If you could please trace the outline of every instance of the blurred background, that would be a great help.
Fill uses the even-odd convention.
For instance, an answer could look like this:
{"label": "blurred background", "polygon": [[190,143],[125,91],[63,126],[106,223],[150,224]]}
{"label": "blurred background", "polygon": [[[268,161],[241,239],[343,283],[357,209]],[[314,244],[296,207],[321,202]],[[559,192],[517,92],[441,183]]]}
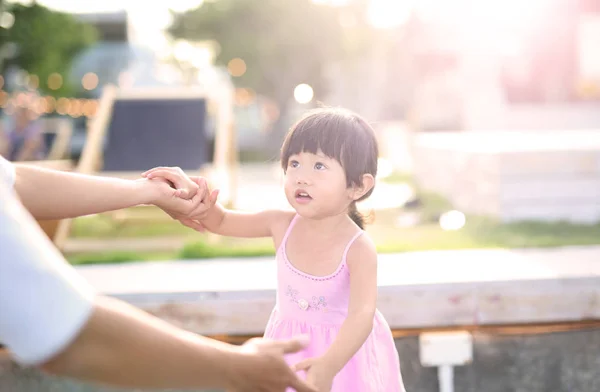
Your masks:
{"label": "blurred background", "polygon": [[[78,1],[72,0],[14,1],[0,1],[0,154],[11,160],[89,174],[134,178],[152,166],[180,166],[190,174],[199,173],[224,190],[222,202],[244,210],[286,205],[277,155],[288,128],[306,110],[320,105],[340,106],[356,111],[373,124],[380,142],[381,155],[375,193],[359,207],[372,218],[368,228],[381,254],[396,255],[412,252],[517,249],[543,252],[562,266],[582,258],[565,252],[566,247],[586,248],[586,261],[600,259],[600,157],[600,0],[179,0],[148,2],[133,0]],[[198,260],[274,256],[270,239],[246,240],[200,235],[174,222],[161,211],[148,206],[67,221],[39,222],[72,264],[108,266],[132,261],[138,265],[155,261]],[[599,391],[598,383],[554,381],[544,386],[499,383],[492,389],[477,389],[472,367],[461,380],[473,390],[506,391]],[[416,390],[429,391],[425,376],[408,375]],[[594,301],[578,319],[598,318],[600,310]],[[538,361],[539,351],[532,357],[522,353],[522,361]],[[538,341],[543,349],[558,344]],[[460,280],[465,271],[451,270]],[[553,372],[544,367],[542,379]],[[520,274],[518,262],[512,272]]]}
{"label": "blurred background", "polygon": [[[285,204],[276,161],[283,137],[298,115],[317,105],[342,106],[364,115],[375,127],[381,144],[379,183],[373,196],[362,205],[363,210],[377,217],[370,229],[383,250],[395,251],[500,246],[509,247],[595,244],[599,240],[600,196],[599,158],[600,92],[600,2],[592,0],[471,1],[299,0],[284,2],[277,0],[186,0],[148,5],[128,0],[93,3],[62,0],[2,2],[0,54],[0,104],[2,112],[1,153],[8,158],[88,173],[135,176],[150,167],[160,165],[179,166],[192,173],[199,170],[223,189],[224,200],[244,209]],[[75,261],[92,262],[94,258],[134,259],[184,257],[189,231],[165,220],[154,225],[130,212],[80,219],[50,235]],[[122,241],[124,236],[140,237],[138,242],[128,238],[125,253],[106,254],[106,237]],[[271,245],[252,243],[252,253],[272,253]],[[150,255],[145,235],[154,235],[150,242],[162,255]],[[224,253],[245,252],[226,245]],[[87,145],[87,159],[81,159]]]}

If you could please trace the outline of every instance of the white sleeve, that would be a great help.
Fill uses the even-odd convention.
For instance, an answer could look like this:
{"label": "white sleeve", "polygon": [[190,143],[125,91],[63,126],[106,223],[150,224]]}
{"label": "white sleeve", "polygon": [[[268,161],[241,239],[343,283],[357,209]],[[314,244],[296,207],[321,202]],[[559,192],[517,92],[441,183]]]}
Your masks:
{"label": "white sleeve", "polygon": [[0,186],[2,186],[6,183],[10,189],[13,187],[15,182],[15,176],[16,176],[14,167],[11,163],[1,156],[0,157]]}
{"label": "white sleeve", "polygon": [[0,343],[4,344],[14,355],[16,361],[24,365],[38,365],[58,354],[72,342],[90,317],[93,308],[94,292],[84,279],[68,264],[17,199],[16,195],[0,177]]}

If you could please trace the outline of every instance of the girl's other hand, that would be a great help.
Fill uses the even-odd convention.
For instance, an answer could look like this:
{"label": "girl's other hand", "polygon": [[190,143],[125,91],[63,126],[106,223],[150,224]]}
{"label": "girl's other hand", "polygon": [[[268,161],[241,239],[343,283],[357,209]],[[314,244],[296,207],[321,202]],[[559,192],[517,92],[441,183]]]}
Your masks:
{"label": "girl's other hand", "polygon": [[316,357],[314,358],[309,358],[301,361],[292,367],[294,371],[304,370],[307,372],[306,379],[307,383],[316,387],[319,392],[330,392],[335,375],[330,369],[322,358]]}

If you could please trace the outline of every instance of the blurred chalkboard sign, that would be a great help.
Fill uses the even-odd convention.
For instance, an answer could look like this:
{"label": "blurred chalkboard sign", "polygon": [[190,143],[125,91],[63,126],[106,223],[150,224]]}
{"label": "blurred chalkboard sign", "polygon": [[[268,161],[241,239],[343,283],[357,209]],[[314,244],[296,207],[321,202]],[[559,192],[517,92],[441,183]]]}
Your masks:
{"label": "blurred chalkboard sign", "polygon": [[144,171],[155,166],[178,166],[185,170],[197,170],[208,161],[209,142],[206,133],[206,98],[154,98],[116,99],[114,105],[104,149],[103,171]]}

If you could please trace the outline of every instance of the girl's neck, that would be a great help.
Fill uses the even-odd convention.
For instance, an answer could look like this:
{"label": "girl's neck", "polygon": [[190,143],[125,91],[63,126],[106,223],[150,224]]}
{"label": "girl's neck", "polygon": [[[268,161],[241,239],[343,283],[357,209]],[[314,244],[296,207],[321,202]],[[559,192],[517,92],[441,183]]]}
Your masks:
{"label": "girl's neck", "polygon": [[335,215],[317,219],[301,217],[306,228],[310,229],[314,233],[323,233],[323,234],[336,232],[339,228],[344,226],[348,224],[349,216],[345,213]]}

